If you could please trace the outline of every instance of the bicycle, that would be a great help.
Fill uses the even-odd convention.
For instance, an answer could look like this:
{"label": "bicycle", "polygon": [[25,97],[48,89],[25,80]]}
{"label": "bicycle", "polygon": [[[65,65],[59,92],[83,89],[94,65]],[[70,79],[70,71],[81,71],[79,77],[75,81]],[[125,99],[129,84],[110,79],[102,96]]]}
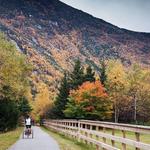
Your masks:
{"label": "bicycle", "polygon": [[23,132],[22,138],[24,139],[27,138],[32,138],[33,139],[34,138],[34,134],[33,129],[29,128],[25,128]]}

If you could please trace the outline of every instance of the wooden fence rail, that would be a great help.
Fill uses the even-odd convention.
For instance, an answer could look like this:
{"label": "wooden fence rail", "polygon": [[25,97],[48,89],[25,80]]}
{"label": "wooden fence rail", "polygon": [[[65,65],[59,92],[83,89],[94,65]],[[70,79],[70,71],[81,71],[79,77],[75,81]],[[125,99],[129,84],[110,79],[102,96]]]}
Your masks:
{"label": "wooden fence rail", "polygon": [[[133,125],[125,124],[114,123],[97,121],[83,120],[45,120],[44,123],[45,126],[54,130],[57,132],[59,132],[77,139],[79,141],[84,142],[87,144],[91,144],[95,145],[97,150],[101,149],[106,150],[120,150],[117,146],[117,142],[121,144],[121,150],[127,150],[129,149],[128,146],[132,146],[135,150],[150,150],[150,144],[148,144],[141,142],[140,137],[141,134],[150,134],[150,127],[146,126]],[[131,132],[135,134],[135,139],[131,139],[127,138],[127,132]],[[118,132],[121,131],[122,135],[123,136],[118,136],[114,134]]]}

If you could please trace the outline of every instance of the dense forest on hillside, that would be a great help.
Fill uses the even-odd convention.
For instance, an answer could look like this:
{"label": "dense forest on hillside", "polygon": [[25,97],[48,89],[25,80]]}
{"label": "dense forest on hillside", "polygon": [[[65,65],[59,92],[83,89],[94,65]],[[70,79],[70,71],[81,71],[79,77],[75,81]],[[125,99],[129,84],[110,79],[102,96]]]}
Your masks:
{"label": "dense forest on hillside", "polygon": [[[127,66],[137,62],[145,66],[149,66],[150,62],[150,33],[141,33],[125,30],[111,24],[101,19],[96,18],[86,13],[79,10],[73,8],[65,4],[58,0],[0,0],[0,31],[2,31],[17,45],[17,49],[21,51],[25,54],[27,58],[34,68],[32,73],[33,87],[32,92],[35,96],[41,86],[44,86],[47,90],[55,92],[58,87],[57,87],[59,79],[63,76],[63,71],[72,71],[75,59],[78,57],[84,66],[91,65],[94,70],[98,71],[99,64],[99,60],[104,56],[109,59],[118,59]],[[54,94],[50,92],[49,95]]]}
{"label": "dense forest on hillside", "polygon": [[15,45],[11,42],[2,34],[0,34],[0,84],[0,131],[8,130],[15,127],[17,125],[20,118],[30,113],[33,118],[37,121],[43,118],[49,118],[57,119],[55,118],[87,119],[108,121],[138,123],[148,123],[150,119],[150,71],[148,68],[144,68],[140,65],[134,64],[129,67],[123,65],[120,60],[108,59],[104,59],[99,62],[99,75],[89,64],[86,68],[78,58],[75,62],[73,69],[69,72],[66,70],[63,77],[55,94],[42,82],[37,81],[37,94],[33,93],[33,81],[32,72],[34,68],[25,56],[16,49]]}

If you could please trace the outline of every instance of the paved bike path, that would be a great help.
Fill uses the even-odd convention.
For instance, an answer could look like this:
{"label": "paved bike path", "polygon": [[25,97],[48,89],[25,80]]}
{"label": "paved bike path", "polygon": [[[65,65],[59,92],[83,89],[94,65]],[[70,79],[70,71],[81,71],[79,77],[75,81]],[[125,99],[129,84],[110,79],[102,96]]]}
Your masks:
{"label": "paved bike path", "polygon": [[22,137],[8,150],[60,150],[58,145],[56,141],[46,133],[38,127],[33,127],[34,134],[34,138],[32,139],[33,138],[29,139],[22,139]]}

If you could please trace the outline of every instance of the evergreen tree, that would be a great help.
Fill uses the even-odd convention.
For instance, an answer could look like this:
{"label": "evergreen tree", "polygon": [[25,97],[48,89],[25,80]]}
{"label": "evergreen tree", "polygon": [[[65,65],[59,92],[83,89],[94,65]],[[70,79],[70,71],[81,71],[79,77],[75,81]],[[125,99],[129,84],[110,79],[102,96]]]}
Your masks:
{"label": "evergreen tree", "polygon": [[70,76],[70,88],[73,89],[77,89],[79,85],[80,86],[84,81],[84,77],[83,66],[82,68],[81,63],[79,59],[75,62],[75,65],[73,71]]}
{"label": "evergreen tree", "polygon": [[105,86],[106,78],[107,80],[106,69],[106,65],[104,59],[100,61],[100,79],[101,83]]}
{"label": "evergreen tree", "polygon": [[27,97],[23,97],[19,99],[21,100],[18,101],[18,106],[20,113],[20,115],[25,116],[30,112],[31,112],[32,109],[27,99],[25,98]]}
{"label": "evergreen tree", "polygon": [[84,76],[84,81],[88,81],[93,82],[95,81],[95,76],[94,78],[95,75],[95,71],[94,73],[90,65],[86,68],[86,74]]}
{"label": "evergreen tree", "polygon": [[15,101],[11,99],[10,101],[10,99],[5,97],[4,99],[4,97],[2,98],[1,96],[0,101],[0,132],[3,131],[7,131],[16,127],[18,122],[19,116],[19,111],[17,105]]}
{"label": "evergreen tree", "polygon": [[69,94],[69,90],[68,77],[66,72],[65,71],[64,76],[61,82],[58,95],[56,98],[56,100],[54,104],[55,104],[53,109],[52,112],[54,116],[54,117],[59,118],[64,118],[64,114],[63,112],[65,109],[65,107],[68,101],[68,99],[67,99]]}

